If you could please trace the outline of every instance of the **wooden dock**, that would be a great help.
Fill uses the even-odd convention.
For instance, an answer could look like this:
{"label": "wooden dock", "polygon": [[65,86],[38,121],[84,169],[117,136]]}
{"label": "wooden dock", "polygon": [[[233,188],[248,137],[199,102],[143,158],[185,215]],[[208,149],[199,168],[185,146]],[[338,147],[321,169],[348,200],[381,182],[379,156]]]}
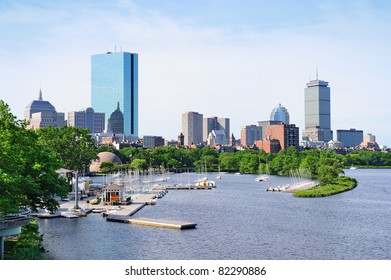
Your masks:
{"label": "wooden dock", "polygon": [[[131,218],[128,216],[117,217],[113,217],[113,215],[111,215],[106,219],[109,221],[113,221],[140,225],[157,227],[166,228],[183,230],[186,229],[193,229],[195,228],[197,224],[196,223],[186,222],[163,220],[148,218]],[[115,218],[115,220],[113,219],[111,218]]]}
{"label": "wooden dock", "polygon": [[134,198],[132,203],[136,203],[135,204],[139,203],[150,204],[152,200],[154,200],[156,197],[156,193],[149,193],[147,194],[142,194],[135,198]]}
{"label": "wooden dock", "polygon": [[[120,217],[127,217],[131,216],[141,209],[147,204],[144,203],[132,203],[134,204],[127,205],[127,206],[117,210],[113,213],[109,215],[110,219],[123,219]],[[108,220],[109,222],[109,217]]]}

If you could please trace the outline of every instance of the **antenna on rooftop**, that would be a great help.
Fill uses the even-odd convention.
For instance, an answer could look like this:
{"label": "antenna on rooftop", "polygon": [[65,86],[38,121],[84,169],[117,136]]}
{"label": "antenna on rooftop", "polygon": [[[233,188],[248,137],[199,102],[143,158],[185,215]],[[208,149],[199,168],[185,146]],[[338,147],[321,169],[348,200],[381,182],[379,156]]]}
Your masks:
{"label": "antenna on rooftop", "polygon": [[316,80],[318,80],[318,68],[316,68]]}

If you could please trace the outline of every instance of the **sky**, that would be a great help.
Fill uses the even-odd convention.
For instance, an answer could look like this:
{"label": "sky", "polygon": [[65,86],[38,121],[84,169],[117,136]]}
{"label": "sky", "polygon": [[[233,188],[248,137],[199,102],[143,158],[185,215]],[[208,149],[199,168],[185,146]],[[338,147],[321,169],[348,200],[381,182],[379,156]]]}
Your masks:
{"label": "sky", "polygon": [[176,139],[181,130],[182,112],[195,111],[207,117],[217,116],[231,119],[231,133],[240,138],[240,127],[269,119],[272,109],[280,103],[289,111],[290,121],[300,127],[300,135],[304,127],[304,89],[309,79],[315,79],[317,70],[321,80],[328,81],[331,89],[331,124],[336,140],[336,130],[354,128],[374,134],[379,144],[391,146],[391,106],[389,85],[391,60],[391,1],[283,0],[278,1],[258,0],[237,1],[231,0],[128,0],[86,0],[82,1],[64,0],[0,0],[0,98],[9,104],[12,113],[22,120],[24,108],[33,100],[38,98],[39,90],[43,91],[43,99],[52,103],[58,112],[74,111],[91,106],[91,55],[120,50],[139,54],[139,135],[158,135],[168,139]]}

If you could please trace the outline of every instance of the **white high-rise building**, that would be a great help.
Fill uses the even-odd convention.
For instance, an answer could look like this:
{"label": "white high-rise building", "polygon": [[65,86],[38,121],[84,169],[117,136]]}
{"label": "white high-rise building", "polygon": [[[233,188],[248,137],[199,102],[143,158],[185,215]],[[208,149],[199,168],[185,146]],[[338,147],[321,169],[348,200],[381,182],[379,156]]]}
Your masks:
{"label": "white high-rise building", "polygon": [[203,140],[206,141],[209,137],[210,133],[214,130],[216,131],[220,130],[224,132],[226,140],[227,141],[223,140],[228,144],[229,143],[230,133],[230,119],[228,118],[208,117],[210,118],[204,118],[203,123]]}

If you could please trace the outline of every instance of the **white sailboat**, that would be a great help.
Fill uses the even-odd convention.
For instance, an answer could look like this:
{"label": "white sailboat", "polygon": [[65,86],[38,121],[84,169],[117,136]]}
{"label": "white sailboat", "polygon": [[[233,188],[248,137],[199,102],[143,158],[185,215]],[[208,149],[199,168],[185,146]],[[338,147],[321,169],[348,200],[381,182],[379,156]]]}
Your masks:
{"label": "white sailboat", "polygon": [[221,174],[220,169],[220,163],[218,168],[219,172],[218,170],[218,177],[217,175],[216,179],[221,179],[221,175],[220,172]]}

